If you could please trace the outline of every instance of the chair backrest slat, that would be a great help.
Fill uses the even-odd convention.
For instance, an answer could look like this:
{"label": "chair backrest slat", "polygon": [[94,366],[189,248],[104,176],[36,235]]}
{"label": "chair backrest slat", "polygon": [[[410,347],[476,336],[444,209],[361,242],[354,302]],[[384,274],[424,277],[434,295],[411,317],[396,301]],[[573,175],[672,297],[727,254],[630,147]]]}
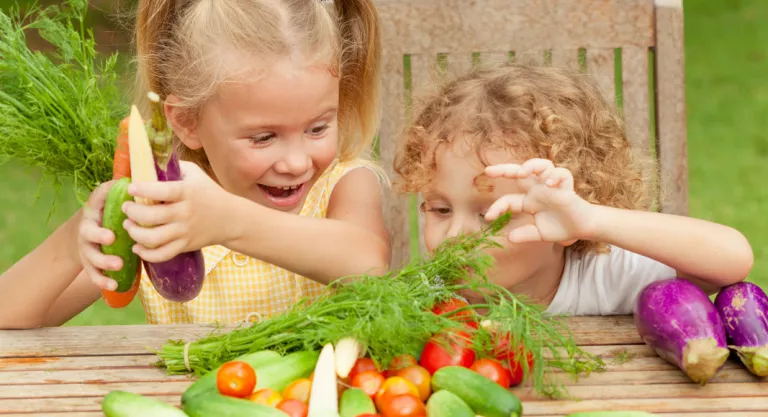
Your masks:
{"label": "chair backrest slat", "polygon": [[[682,13],[681,0],[375,0],[381,23],[383,58],[383,118],[379,141],[380,161],[391,177],[396,180],[392,167],[394,152],[409,119],[413,95],[428,89],[443,76],[464,72],[474,65],[512,61],[550,65],[580,71],[585,70],[593,76],[608,98],[618,106],[624,118],[632,144],[643,153],[657,157],[662,175],[660,211],[687,215],[687,182]],[[391,267],[395,268],[408,261],[412,252],[424,251],[423,232],[423,216],[417,214],[418,199],[393,193],[386,198],[385,213],[393,247]]]}

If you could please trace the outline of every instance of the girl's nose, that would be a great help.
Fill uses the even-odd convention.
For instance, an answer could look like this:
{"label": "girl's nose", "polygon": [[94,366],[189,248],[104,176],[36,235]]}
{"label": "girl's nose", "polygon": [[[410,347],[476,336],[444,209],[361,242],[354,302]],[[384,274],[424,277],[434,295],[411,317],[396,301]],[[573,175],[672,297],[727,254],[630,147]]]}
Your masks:
{"label": "girl's nose", "polygon": [[454,216],[454,218],[450,225],[447,237],[452,238],[460,235],[461,234],[469,234],[474,233],[480,230],[480,225],[478,221],[463,217],[464,216]]}
{"label": "girl's nose", "polygon": [[276,171],[282,174],[287,174],[299,176],[307,172],[311,166],[312,162],[311,157],[302,149],[298,148],[294,148],[289,150],[289,151],[275,166]]}

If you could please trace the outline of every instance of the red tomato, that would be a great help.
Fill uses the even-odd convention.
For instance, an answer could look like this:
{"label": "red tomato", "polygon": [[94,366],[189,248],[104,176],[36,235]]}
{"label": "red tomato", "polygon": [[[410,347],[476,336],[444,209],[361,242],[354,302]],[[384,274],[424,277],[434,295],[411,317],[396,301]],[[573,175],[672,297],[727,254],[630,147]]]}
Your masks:
{"label": "red tomato", "polygon": [[511,378],[511,374],[509,370],[501,365],[499,361],[484,358],[478,360],[469,368],[480,374],[506,388],[510,388]]}
{"label": "red tomato", "polygon": [[[444,366],[461,366],[469,368],[475,360],[475,353],[471,349],[469,342],[470,338],[468,334],[464,332],[457,332],[449,336],[443,335],[435,337],[426,344],[422,352],[419,364],[432,374]],[[446,348],[442,345],[450,343]]]}
{"label": "red tomato", "polygon": [[257,379],[255,371],[248,363],[240,361],[230,361],[221,366],[216,376],[217,388],[222,395],[240,398],[246,397],[252,393],[257,383]]}
{"label": "red tomato", "polygon": [[373,360],[369,358],[359,358],[355,363],[352,368],[348,376],[349,380],[352,380],[358,374],[362,372],[370,371],[374,371],[378,372],[378,368]]}
{"label": "red tomato", "polygon": [[307,417],[308,413],[308,406],[304,403],[298,400],[292,399],[287,399],[279,403],[276,408],[283,411],[291,417]]}
{"label": "red tomato", "polygon": [[377,405],[377,407],[383,417],[426,417],[426,408],[423,402],[416,397],[410,394],[401,394],[388,397],[383,401],[381,405]]}
{"label": "red tomato", "polygon": [[409,354],[403,354],[394,358],[389,365],[387,370],[384,373],[385,378],[396,376],[398,371],[407,367],[415,365],[418,365],[418,362],[414,356]]}
{"label": "red tomato", "polygon": [[[434,314],[440,315],[446,313],[465,307],[470,306],[467,302],[457,298],[452,298],[452,299],[436,303],[431,310]],[[466,322],[470,327],[477,328],[477,323],[474,319],[476,316],[476,312],[472,309],[466,309],[454,314],[447,316],[460,321]]]}
{"label": "red tomato", "polygon": [[[524,382],[524,365],[518,361],[523,355],[524,345],[518,344],[517,353],[510,348],[510,337],[502,337],[497,343],[494,349],[494,355],[500,363],[510,370],[511,375],[510,380],[510,386],[517,386]],[[525,352],[528,366],[528,373],[532,372],[534,364],[534,359],[532,353],[526,350]]]}
{"label": "red tomato", "polygon": [[414,385],[418,390],[420,401],[426,402],[431,394],[431,375],[424,367],[417,365],[413,365],[398,371],[397,376],[403,377]]}
{"label": "red tomato", "polygon": [[419,399],[420,394],[417,387],[407,379],[398,376],[394,376],[386,379],[384,383],[375,395],[375,403],[378,409],[381,409],[381,404],[385,403],[387,399],[398,395],[409,394]]}
{"label": "red tomato", "polygon": [[366,371],[356,375],[352,380],[351,386],[362,389],[369,397],[373,398],[385,381],[385,379],[378,371]]}
{"label": "red tomato", "polygon": [[282,393],[282,397],[287,400],[290,399],[294,399],[302,402],[308,405],[312,382],[307,378],[302,378],[292,382],[284,389]]}
{"label": "red tomato", "polygon": [[279,403],[283,401],[282,395],[277,391],[271,388],[264,388],[255,392],[248,396],[248,400],[273,407],[276,407]]}

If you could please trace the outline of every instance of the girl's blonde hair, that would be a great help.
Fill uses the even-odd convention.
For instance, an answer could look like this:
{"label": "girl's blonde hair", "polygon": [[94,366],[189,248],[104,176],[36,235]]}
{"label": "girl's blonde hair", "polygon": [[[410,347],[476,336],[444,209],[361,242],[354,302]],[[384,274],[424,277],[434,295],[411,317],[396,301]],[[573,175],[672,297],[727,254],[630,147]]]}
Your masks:
{"label": "girl's blonde hair", "polygon": [[[246,74],[256,67],[242,67],[242,62],[253,62],[249,58],[256,57],[262,69],[277,60],[298,54],[305,59],[328,63],[330,72],[340,75],[339,121],[339,159],[344,160],[352,159],[368,149],[378,129],[380,93],[379,79],[380,65],[380,44],[377,12],[371,0],[336,0],[332,2],[317,0],[139,0],[136,33],[138,68],[136,83],[136,99],[146,115],[149,111],[146,95],[150,89],[163,97],[173,94],[181,99],[180,105],[189,111],[189,117],[194,117],[209,97],[215,93],[218,85],[234,75]],[[180,156],[198,163],[210,173],[210,166],[203,152],[195,152],[178,143]]]}
{"label": "girl's blonde hair", "polygon": [[[503,64],[474,70],[448,81],[424,100],[396,153],[394,170],[399,174],[400,189],[404,192],[422,192],[433,178],[436,169],[435,150],[441,144],[464,141],[483,164],[488,164],[482,152],[492,149],[510,151],[518,159],[544,158],[552,160],[555,165],[567,168],[573,173],[576,193],[591,203],[627,209],[650,209],[655,195],[655,173],[650,161],[632,149],[623,124],[613,108],[605,99],[601,91],[586,75],[557,68],[514,64]],[[597,242],[579,241],[570,248],[575,251],[594,250],[604,253],[606,246]]]}

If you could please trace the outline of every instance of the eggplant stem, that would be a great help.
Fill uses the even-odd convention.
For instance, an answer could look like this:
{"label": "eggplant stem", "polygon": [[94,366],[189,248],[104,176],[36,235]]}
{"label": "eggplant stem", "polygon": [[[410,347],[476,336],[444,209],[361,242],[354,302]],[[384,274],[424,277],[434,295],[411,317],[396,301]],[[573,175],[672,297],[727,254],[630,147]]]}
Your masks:
{"label": "eggplant stem", "polygon": [[689,341],[683,351],[682,366],[689,378],[693,381],[702,385],[706,385],[709,380],[714,376],[726,361],[730,353],[729,348],[717,346],[717,341],[713,338],[704,338]]}

